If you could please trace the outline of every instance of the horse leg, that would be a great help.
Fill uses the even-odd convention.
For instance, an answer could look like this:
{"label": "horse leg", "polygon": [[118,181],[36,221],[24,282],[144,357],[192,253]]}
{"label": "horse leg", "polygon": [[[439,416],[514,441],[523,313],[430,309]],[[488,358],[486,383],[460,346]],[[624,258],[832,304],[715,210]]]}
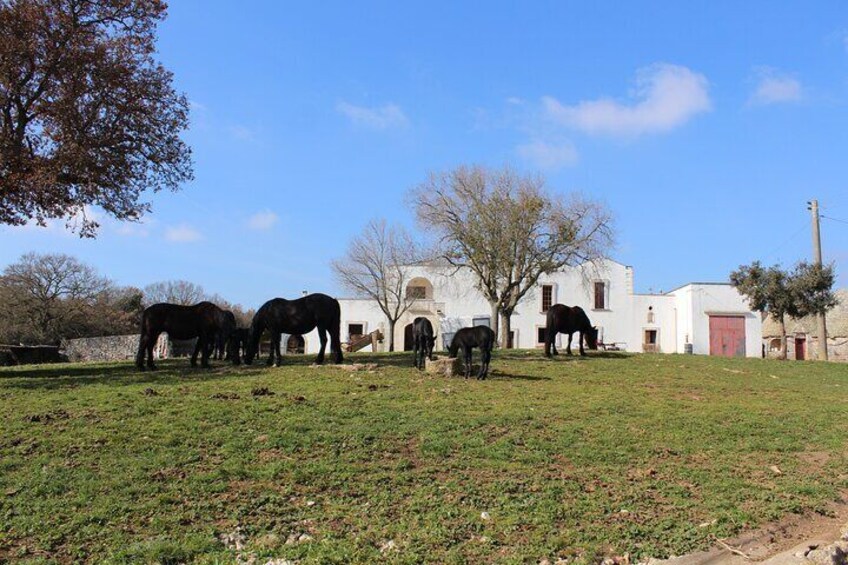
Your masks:
{"label": "horse leg", "polygon": [[147,348],[146,334],[143,331],[140,336],[138,350],[136,357],[136,365],[141,371],[145,371],[145,365],[144,361]]}
{"label": "horse leg", "polygon": [[545,357],[549,357],[553,354],[555,354],[555,349],[553,353],[551,351],[555,337],[555,332],[552,331],[551,327],[546,328],[544,349],[544,353]]}
{"label": "horse leg", "polygon": [[340,332],[338,324],[334,325],[331,325],[328,329],[330,336],[330,349],[334,356],[334,363],[339,364],[343,363],[343,358],[340,339]]}
{"label": "horse leg", "polygon": [[472,367],[472,349],[464,345],[463,350],[465,362],[464,378],[467,379],[471,375]]}
{"label": "horse leg", "polygon": [[481,350],[481,365],[480,372],[477,379],[483,380],[487,378],[490,360],[491,358],[491,347],[483,347]]}
{"label": "horse leg", "polygon": [[275,350],[275,345],[276,341],[280,339],[280,334],[272,329],[269,333],[270,333],[270,342],[268,359],[266,363],[267,367],[273,366],[274,362]]}
{"label": "horse leg", "polygon": [[276,366],[278,367],[282,365],[281,342],[281,333],[276,335],[276,339],[274,343],[274,347],[276,352]]}
{"label": "horse leg", "polygon": [[153,359],[153,351],[158,341],[158,339],[161,334],[157,333],[152,335],[148,335],[147,348],[147,364],[150,370],[156,370]]}
{"label": "horse leg", "polygon": [[202,340],[204,345],[203,346],[201,354],[201,368],[209,368],[209,360],[212,352],[208,344],[209,337],[203,334],[199,339],[199,341]]}
{"label": "horse leg", "polygon": [[323,364],[325,355],[325,350],[327,343],[327,333],[325,328],[319,326],[318,331],[320,344],[320,348],[319,353],[315,361],[316,364]]}
{"label": "horse leg", "polygon": [[204,349],[204,353],[206,352],[205,347],[205,343],[202,343],[202,336],[198,336],[194,350],[191,356],[190,363],[191,367],[196,367],[197,363],[197,358],[202,346]]}
{"label": "horse leg", "polygon": [[568,335],[568,343],[566,349],[566,353],[568,356],[572,356],[571,347],[573,335],[574,334],[570,333]]}
{"label": "horse leg", "polygon": [[579,343],[579,351],[581,356],[586,356],[586,353],[584,349],[584,341],[582,331],[578,331]]}

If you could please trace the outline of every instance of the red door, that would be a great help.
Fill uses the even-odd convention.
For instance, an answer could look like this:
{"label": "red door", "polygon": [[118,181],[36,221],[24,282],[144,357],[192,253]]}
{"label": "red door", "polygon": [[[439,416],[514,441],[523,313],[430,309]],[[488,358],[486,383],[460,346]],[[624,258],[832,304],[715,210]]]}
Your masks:
{"label": "red door", "polygon": [[745,321],[743,316],[709,316],[710,336],[710,355],[730,357],[745,357]]}
{"label": "red door", "polygon": [[805,360],[805,350],[806,340],[803,338],[795,338],[795,360]]}

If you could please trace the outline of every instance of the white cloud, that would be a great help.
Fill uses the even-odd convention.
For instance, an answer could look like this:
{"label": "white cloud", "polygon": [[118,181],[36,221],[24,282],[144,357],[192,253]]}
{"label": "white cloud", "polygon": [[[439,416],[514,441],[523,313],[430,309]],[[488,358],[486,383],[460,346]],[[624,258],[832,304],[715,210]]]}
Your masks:
{"label": "white cloud", "polygon": [[571,142],[567,142],[556,144],[548,143],[541,141],[535,141],[530,143],[519,145],[516,150],[520,157],[540,168],[548,170],[556,170],[566,166],[572,166],[576,164],[578,160],[578,154],[576,149]]}
{"label": "white cloud", "polygon": [[543,97],[544,110],[549,118],[562,125],[595,135],[630,136],[669,131],[684,124],[696,115],[711,110],[711,102],[708,92],[708,82],[705,76],[682,66],[667,64],[655,64],[637,71],[635,87],[627,104],[608,98],[583,101],[571,106],[563,104],[551,96]]}
{"label": "white cloud", "polygon": [[202,239],[202,234],[195,229],[185,224],[181,224],[181,225],[168,228],[165,232],[165,238],[170,241],[180,243],[185,243],[198,241]]}
{"label": "white cloud", "polygon": [[146,237],[150,235],[150,226],[156,221],[151,218],[145,217],[138,222],[124,221],[114,221],[115,226],[114,228],[116,233],[123,236],[132,237]]}
{"label": "white cloud", "polygon": [[269,210],[264,210],[252,215],[248,220],[247,225],[250,229],[257,230],[268,230],[276,224],[279,218],[275,213]]}
{"label": "white cloud", "polygon": [[524,104],[524,100],[522,98],[513,96],[508,98],[507,97],[506,102],[511,105],[522,105]]}
{"label": "white cloud", "polygon": [[372,108],[354,105],[344,101],[340,101],[336,106],[336,110],[345,116],[355,125],[377,130],[383,130],[391,128],[402,128],[409,125],[409,121],[399,106],[392,104]]}
{"label": "white cloud", "polygon": [[799,101],[802,97],[802,86],[800,82],[791,76],[781,72],[776,69],[766,67],[755,70],[757,77],[757,86],[749,101],[752,104],[766,105],[778,103],[793,102]]}

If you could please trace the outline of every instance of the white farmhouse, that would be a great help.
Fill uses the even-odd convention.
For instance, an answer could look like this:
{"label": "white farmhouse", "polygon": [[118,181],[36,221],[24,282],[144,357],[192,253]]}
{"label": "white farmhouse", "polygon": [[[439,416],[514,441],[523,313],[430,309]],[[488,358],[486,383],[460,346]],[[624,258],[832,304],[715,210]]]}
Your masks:
{"label": "white farmhouse", "polygon": [[[633,268],[608,259],[601,265],[574,267],[540,278],[535,290],[528,294],[519,305],[511,320],[511,347],[530,349],[543,347],[547,308],[555,303],[582,307],[599,331],[599,340],[605,347],[635,352],[688,353],[733,356],[761,357],[761,315],[750,311],[745,300],[731,285],[724,283],[691,283],[661,294],[638,294],[633,291]],[[397,350],[411,349],[411,324],[415,317],[424,316],[430,319],[437,334],[437,349],[446,349],[454,332],[461,327],[491,323],[490,306],[476,288],[473,272],[430,265],[408,266],[407,296],[414,299],[413,304],[397,323],[395,330],[395,345]],[[340,299],[342,317],[341,340],[346,343],[377,330],[386,335],[388,323],[375,301],[364,299]],[[319,345],[317,332],[313,331],[296,344],[309,353],[317,352]],[[379,351],[388,350],[388,336],[376,346]],[[556,346],[561,349],[567,342],[567,337],[559,335]],[[575,334],[574,349],[578,346]]]}

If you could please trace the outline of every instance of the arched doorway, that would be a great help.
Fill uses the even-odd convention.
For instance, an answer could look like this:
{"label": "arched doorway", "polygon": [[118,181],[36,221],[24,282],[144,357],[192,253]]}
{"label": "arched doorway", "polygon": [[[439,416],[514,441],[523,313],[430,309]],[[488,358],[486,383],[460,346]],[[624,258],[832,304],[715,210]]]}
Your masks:
{"label": "arched doorway", "polygon": [[305,354],[305,342],[304,338],[300,335],[290,335],[287,341],[286,350],[286,354]]}
{"label": "arched doorway", "polygon": [[414,347],[413,334],[413,324],[411,323],[405,326],[404,333],[404,351],[412,351]]}

